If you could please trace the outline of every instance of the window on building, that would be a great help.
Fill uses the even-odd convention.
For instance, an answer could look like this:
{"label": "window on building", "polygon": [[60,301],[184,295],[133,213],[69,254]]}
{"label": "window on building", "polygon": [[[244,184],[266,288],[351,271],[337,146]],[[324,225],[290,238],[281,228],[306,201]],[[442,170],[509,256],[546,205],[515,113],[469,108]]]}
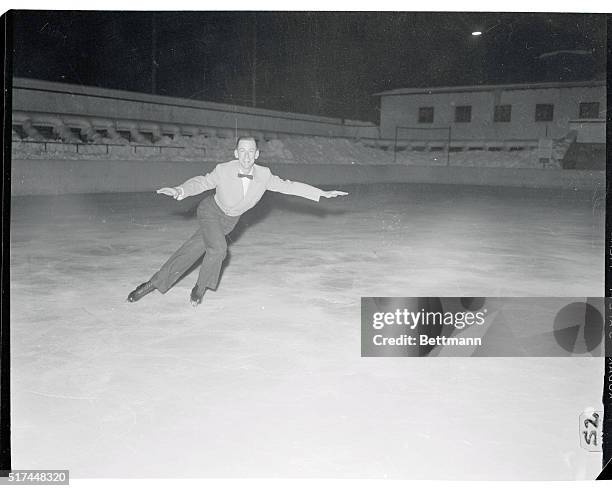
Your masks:
{"label": "window on building", "polygon": [[418,117],[418,122],[421,123],[433,123],[434,119],[434,108],[432,107],[421,107],[419,108]]}
{"label": "window on building", "polygon": [[579,103],[579,119],[591,119],[599,117],[599,102],[588,102],[584,103]]}
{"label": "window on building", "polygon": [[496,105],[494,109],[494,122],[511,122],[511,111],[512,105]]}
{"label": "window on building", "polygon": [[554,105],[550,104],[536,104],[535,121],[553,121],[554,109]]}
{"label": "window on building", "polygon": [[471,114],[472,106],[457,106],[455,109],[455,122],[462,123],[471,122]]}

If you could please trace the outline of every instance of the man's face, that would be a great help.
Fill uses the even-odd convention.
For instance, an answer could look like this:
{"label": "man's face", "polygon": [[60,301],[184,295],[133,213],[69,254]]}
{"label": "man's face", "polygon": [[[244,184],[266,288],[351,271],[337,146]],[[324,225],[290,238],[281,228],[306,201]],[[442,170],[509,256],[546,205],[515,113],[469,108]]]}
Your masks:
{"label": "man's face", "polygon": [[243,139],[239,143],[234,153],[236,158],[239,160],[242,170],[249,173],[253,166],[256,159],[258,158],[259,154],[256,144],[253,140]]}

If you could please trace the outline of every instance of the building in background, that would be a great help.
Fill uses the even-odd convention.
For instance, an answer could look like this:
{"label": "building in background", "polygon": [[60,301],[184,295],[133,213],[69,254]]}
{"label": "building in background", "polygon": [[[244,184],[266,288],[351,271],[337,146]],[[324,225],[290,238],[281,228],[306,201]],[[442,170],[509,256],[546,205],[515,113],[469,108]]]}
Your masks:
{"label": "building in background", "polygon": [[560,139],[565,137],[574,129],[577,142],[605,144],[606,80],[583,82],[531,83],[525,84],[411,88],[397,89],[374,94],[381,97],[380,112],[380,125],[381,137],[385,139],[428,144],[435,141],[442,143],[450,141],[452,146],[477,145],[483,142],[498,141],[504,143],[537,141],[544,138]]}

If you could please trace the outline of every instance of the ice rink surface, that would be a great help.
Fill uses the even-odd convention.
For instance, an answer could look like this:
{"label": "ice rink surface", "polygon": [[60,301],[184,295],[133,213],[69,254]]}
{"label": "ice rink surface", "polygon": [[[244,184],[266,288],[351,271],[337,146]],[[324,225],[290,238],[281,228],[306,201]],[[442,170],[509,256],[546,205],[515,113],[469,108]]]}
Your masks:
{"label": "ice rink surface", "polygon": [[360,358],[360,296],[599,296],[603,295],[604,249],[603,203],[586,194],[572,191],[398,184],[336,187],[351,192],[349,197],[315,202],[268,193],[256,208],[244,215],[230,238],[230,253],[217,292],[206,292],[202,306],[192,309],[187,298],[197,276],[195,271],[163,296],[156,291],[133,305],[124,300],[136,285],[148,279],[197,227],[194,210],[202,196],[178,202],[153,193],[22,197],[12,199],[11,250],[12,439],[14,469],[69,469],[72,477],[329,477],[424,479],[593,479],[601,468],[601,453],[588,453],[579,447],[578,416],[587,407],[601,407],[603,358]]}

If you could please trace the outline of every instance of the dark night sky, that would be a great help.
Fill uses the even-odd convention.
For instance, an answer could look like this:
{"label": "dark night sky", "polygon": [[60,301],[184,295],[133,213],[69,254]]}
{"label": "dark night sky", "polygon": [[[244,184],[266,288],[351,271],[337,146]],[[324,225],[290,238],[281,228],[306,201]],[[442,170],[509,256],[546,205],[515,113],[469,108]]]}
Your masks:
{"label": "dark night sky", "polygon": [[[337,12],[126,12],[22,12],[15,15],[15,76],[152,93],[152,44],[155,36],[157,70],[155,91],[159,94],[212,101],[250,105],[252,94],[252,60],[256,35],[256,81],[257,107],[376,121],[378,98],[372,96],[374,92],[404,87],[580,80],[605,77],[606,21],[603,15],[577,14]],[[539,59],[540,54],[559,50],[588,50],[590,55],[563,54]],[[469,35],[475,29],[490,31],[478,38]]]}

